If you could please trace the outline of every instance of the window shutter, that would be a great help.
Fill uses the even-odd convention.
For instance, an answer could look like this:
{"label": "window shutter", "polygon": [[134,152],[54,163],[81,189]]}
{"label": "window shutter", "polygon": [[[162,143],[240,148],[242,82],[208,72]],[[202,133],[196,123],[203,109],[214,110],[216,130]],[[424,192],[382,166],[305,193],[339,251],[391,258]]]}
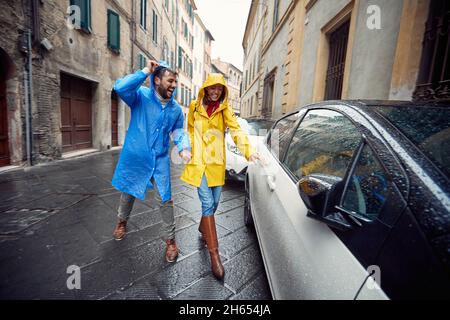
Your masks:
{"label": "window shutter", "polygon": [[140,23],[142,27],[146,30],[147,30],[147,22],[146,24],[147,18],[147,0],[141,0],[141,16]]}
{"label": "window shutter", "polygon": [[157,28],[158,22],[158,17],[155,11],[153,9],[153,40],[156,44],[158,42],[157,40],[158,26]]}
{"label": "window shutter", "polygon": [[181,87],[181,103],[184,104],[184,95],[185,97],[184,91],[184,87]]}
{"label": "window shutter", "polygon": [[112,10],[108,10],[107,15],[108,13],[108,47],[111,49],[116,52],[120,52],[120,24],[119,15],[113,11]]}
{"label": "window shutter", "polygon": [[91,33],[91,0],[70,0],[70,5],[78,6],[80,8],[80,12],[81,16],[80,19],[80,25],[81,29],[89,33]]}
{"label": "window shutter", "polygon": [[180,68],[181,70],[182,66],[182,50],[180,46],[178,48],[178,68]]}
{"label": "window shutter", "polygon": [[145,67],[146,67],[147,61],[146,57],[142,54],[141,53],[138,55],[139,61],[139,68],[142,69]]}

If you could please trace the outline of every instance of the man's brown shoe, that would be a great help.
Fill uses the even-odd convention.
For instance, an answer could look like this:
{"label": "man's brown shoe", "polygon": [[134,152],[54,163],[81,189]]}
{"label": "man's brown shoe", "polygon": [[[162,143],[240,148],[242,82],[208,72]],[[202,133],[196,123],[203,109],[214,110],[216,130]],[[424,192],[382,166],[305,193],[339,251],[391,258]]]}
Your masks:
{"label": "man's brown shoe", "polygon": [[126,233],[126,226],[127,222],[126,220],[122,221],[121,219],[117,225],[114,231],[113,235],[114,239],[118,241],[123,239]]}
{"label": "man's brown shoe", "polygon": [[165,240],[167,245],[165,257],[167,262],[172,263],[176,261],[178,256],[178,250],[174,239]]}

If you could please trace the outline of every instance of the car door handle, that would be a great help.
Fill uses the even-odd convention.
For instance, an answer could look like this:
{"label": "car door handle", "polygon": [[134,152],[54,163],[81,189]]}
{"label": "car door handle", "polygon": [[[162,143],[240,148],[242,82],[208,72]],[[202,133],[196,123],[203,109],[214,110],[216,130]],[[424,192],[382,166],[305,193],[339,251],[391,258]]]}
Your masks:
{"label": "car door handle", "polygon": [[274,191],[276,187],[275,178],[274,176],[270,175],[268,175],[266,180],[269,187],[270,191]]}

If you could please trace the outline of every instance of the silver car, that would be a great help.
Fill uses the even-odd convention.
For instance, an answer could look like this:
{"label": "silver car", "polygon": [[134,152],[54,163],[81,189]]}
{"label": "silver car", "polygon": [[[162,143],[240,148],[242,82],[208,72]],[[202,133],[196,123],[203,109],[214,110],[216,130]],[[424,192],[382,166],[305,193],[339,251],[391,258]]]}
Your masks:
{"label": "silver car", "polygon": [[254,223],[272,294],[274,299],[409,299],[450,298],[450,108],[442,106],[420,106],[409,103],[338,101],[310,105],[284,117],[275,123],[263,144],[257,146],[264,161],[249,165],[246,178],[246,193],[244,219],[248,226]]}

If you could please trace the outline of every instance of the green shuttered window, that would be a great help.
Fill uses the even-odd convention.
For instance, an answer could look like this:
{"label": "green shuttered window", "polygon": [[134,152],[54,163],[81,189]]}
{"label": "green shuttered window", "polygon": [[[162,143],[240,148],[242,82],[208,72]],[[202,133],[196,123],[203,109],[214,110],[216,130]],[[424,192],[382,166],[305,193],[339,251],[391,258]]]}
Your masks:
{"label": "green shuttered window", "polygon": [[139,68],[142,69],[147,66],[147,60],[145,56],[141,53],[138,55],[139,63]]}
{"label": "green shuttered window", "polygon": [[82,30],[88,33],[92,33],[91,24],[91,0],[70,0],[70,5],[73,6],[78,6],[80,9],[80,26]]}
{"label": "green shuttered window", "polygon": [[117,53],[120,53],[120,20],[119,15],[115,12],[111,10],[107,10],[108,38],[108,47],[112,50]]}
{"label": "green shuttered window", "polygon": [[158,43],[158,17],[155,11],[153,9],[153,29],[152,40],[156,43]]}
{"label": "green shuttered window", "polygon": [[144,30],[147,30],[147,0],[141,0],[141,4],[140,9],[141,7],[140,16],[140,24]]}

